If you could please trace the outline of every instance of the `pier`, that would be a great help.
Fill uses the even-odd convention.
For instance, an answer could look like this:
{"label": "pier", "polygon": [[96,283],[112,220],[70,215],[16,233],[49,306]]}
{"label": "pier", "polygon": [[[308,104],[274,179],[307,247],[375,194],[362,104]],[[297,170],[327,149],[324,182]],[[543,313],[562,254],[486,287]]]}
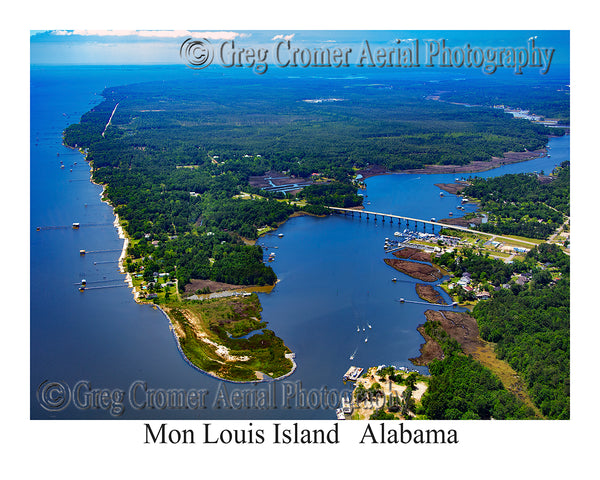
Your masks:
{"label": "pier", "polygon": [[78,230],[85,227],[96,227],[113,226],[113,223],[92,223],[82,224],[78,222],[73,222],[73,225],[49,226],[40,226],[36,227],[36,231],[51,230],[68,229],[70,228],[74,230]]}
{"label": "pier", "polygon": [[91,254],[104,253],[109,253],[120,252],[123,250],[119,249],[115,249],[99,250],[83,250],[83,249],[79,251],[81,255]]}
{"label": "pier", "polygon": [[117,288],[128,287],[128,285],[127,284],[124,284],[120,285],[116,285],[96,286],[89,287],[83,285],[79,287],[80,292],[91,290],[102,289],[113,288]]}
{"label": "pier", "polygon": [[356,381],[360,376],[364,370],[364,369],[359,367],[353,366],[351,366],[348,370],[343,376],[343,380],[345,381],[349,380],[352,381]]}
{"label": "pier", "polygon": [[449,304],[432,303],[425,301],[407,300],[403,298],[395,301],[402,303],[407,303],[420,305],[424,305],[434,307],[439,307],[435,309],[441,311],[449,310],[451,311],[460,305],[456,302]]}

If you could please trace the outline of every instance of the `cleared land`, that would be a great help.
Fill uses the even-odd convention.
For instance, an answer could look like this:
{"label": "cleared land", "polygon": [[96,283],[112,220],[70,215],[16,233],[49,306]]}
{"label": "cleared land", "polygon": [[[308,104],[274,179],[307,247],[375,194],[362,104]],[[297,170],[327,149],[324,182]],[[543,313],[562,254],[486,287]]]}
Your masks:
{"label": "cleared land", "polygon": [[441,279],[443,274],[436,266],[399,259],[394,259],[384,258],[385,263],[397,270],[421,281],[432,282]]}

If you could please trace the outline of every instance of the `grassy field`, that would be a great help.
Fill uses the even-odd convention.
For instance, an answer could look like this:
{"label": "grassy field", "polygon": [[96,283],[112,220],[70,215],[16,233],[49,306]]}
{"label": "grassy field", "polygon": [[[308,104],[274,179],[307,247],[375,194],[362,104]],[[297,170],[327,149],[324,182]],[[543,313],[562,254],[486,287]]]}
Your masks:
{"label": "grassy field", "polygon": [[[169,317],[180,342],[181,348],[188,359],[199,368],[220,378],[237,381],[256,381],[262,379],[264,374],[274,378],[282,376],[290,372],[293,366],[292,360],[285,355],[291,353],[282,340],[270,330],[266,329],[266,323],[261,320],[259,299],[255,293],[249,296],[234,296],[202,301],[170,302],[163,306]],[[246,338],[239,338],[257,330],[262,330]]]}
{"label": "grassy field", "polygon": [[496,374],[500,379],[504,387],[513,393],[527,405],[532,408],[538,418],[543,418],[543,416],[537,407],[533,403],[527,392],[526,386],[520,378],[515,370],[505,361],[498,358],[495,353],[495,348],[494,344],[481,340],[481,346],[471,353],[476,360]]}

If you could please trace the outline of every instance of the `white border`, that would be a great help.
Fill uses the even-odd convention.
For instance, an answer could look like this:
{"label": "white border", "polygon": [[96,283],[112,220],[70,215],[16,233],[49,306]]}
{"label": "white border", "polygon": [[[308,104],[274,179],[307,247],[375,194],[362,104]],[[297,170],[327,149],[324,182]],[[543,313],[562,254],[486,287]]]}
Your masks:
{"label": "white border", "polygon": [[[4,283],[5,304],[9,303],[4,329],[2,355],[5,377],[2,399],[2,414],[6,423],[5,470],[62,478],[110,476],[122,478],[129,474],[145,478],[181,475],[203,477],[218,474],[224,478],[300,478],[312,472],[339,476],[406,476],[428,478],[520,478],[533,474],[537,478],[566,478],[593,462],[596,442],[595,402],[599,390],[591,368],[595,361],[593,340],[597,338],[597,313],[589,309],[595,294],[591,280],[597,257],[590,247],[594,239],[584,222],[595,213],[585,202],[595,200],[598,189],[592,182],[598,172],[595,150],[595,124],[589,112],[594,95],[598,58],[592,12],[565,2],[526,3],[514,0],[491,4],[483,2],[339,2],[326,4],[313,0],[298,2],[225,2],[219,6],[198,1],[169,4],[154,2],[125,4],[121,1],[90,2],[82,12],[83,1],[70,1],[23,3],[18,19],[6,12],[3,23],[3,98],[8,101],[2,116],[10,115],[10,125],[3,124],[3,146],[10,145],[3,158],[4,252],[16,247],[18,255],[11,255],[5,271],[14,272],[18,280]],[[565,422],[462,422],[452,425],[459,430],[460,446],[362,446],[355,443],[365,426],[359,421],[340,425],[344,443],[332,447],[230,446],[223,448],[202,445],[184,446],[145,446],[143,421],[29,421],[29,324],[23,313],[28,306],[28,240],[18,238],[19,232],[29,232],[28,193],[29,165],[27,160],[29,99],[29,30],[51,28],[140,29],[412,29],[570,29],[572,33],[571,55],[573,96],[573,118],[572,155],[574,159],[572,198],[573,213],[572,366],[572,420]],[[183,428],[195,428],[196,421],[168,422]],[[224,427],[245,427],[248,422],[217,422]],[[331,425],[327,422],[302,422],[313,428]],[[254,422],[254,427],[270,429],[273,422]],[[23,182],[7,189],[15,177]],[[15,291],[25,292],[16,298],[11,294]]]}

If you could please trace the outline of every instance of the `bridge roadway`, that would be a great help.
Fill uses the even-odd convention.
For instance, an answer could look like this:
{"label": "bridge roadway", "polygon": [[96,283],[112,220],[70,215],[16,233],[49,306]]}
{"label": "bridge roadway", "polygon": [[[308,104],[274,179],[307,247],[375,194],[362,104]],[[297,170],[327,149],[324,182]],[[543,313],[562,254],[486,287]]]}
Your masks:
{"label": "bridge roadway", "polygon": [[365,210],[360,210],[348,208],[332,207],[325,207],[334,211],[346,213],[358,213],[361,217],[363,213],[367,215],[373,215],[376,219],[378,215],[382,217],[385,222],[385,217],[394,218],[399,220],[413,221],[417,223],[429,224],[435,226],[462,231],[475,234],[484,235],[498,239],[502,239],[509,241],[517,242],[535,246],[538,244],[520,239],[516,240],[509,237],[505,237],[494,234],[471,229],[465,227],[454,225],[446,224],[434,221],[414,218],[400,215],[395,215],[386,213],[369,211]]}

